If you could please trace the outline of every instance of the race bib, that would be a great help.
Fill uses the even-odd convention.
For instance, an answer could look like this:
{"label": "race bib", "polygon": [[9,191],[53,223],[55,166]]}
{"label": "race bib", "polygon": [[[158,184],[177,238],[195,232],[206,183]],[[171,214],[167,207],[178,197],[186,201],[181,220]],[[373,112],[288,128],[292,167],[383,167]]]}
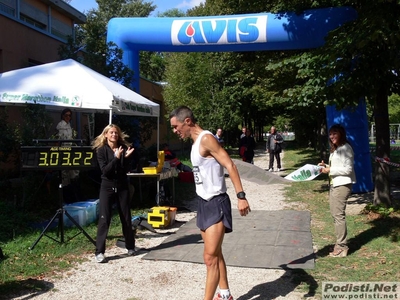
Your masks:
{"label": "race bib", "polygon": [[203,182],[201,176],[200,171],[198,166],[193,166],[193,170],[192,168],[194,178],[195,184],[202,184]]}

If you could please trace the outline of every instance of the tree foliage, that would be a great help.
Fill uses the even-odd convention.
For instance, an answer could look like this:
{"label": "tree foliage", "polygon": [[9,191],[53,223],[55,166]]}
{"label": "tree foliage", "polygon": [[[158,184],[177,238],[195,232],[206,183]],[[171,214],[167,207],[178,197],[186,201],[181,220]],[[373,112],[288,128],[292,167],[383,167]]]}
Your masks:
{"label": "tree foliage", "polygon": [[[206,119],[208,128],[216,128],[223,126],[225,131],[234,130],[241,125],[245,125],[252,129],[260,139],[265,124],[273,125],[278,116],[284,117],[288,123],[292,123],[293,115],[299,112],[299,108],[293,106],[293,99],[281,97],[280,87],[284,88],[291,84],[291,76],[281,70],[269,70],[265,67],[275,61],[291,55],[283,52],[245,52],[231,53],[208,53],[202,56],[203,60],[197,58],[197,63],[208,67],[209,85],[204,87],[205,92],[200,96],[196,89],[185,90],[184,80],[191,80],[192,76],[182,78],[178,81],[174,81],[171,74],[178,70],[182,72],[187,67],[182,60],[175,59],[188,54],[175,54],[173,59],[167,64],[166,79],[168,86],[165,97],[170,109],[178,102],[186,102],[185,98],[202,99],[198,102],[206,103],[210,107],[208,103],[211,98],[215,106],[225,111],[229,108],[229,114],[221,114],[217,117],[209,114],[208,110],[198,110],[194,107],[195,112],[199,119]],[[250,4],[239,1],[207,1],[206,3],[188,11],[188,16],[217,15],[247,13],[265,11],[272,5],[259,0]],[[273,86],[268,78],[280,76],[280,86]],[[322,105],[317,106],[313,105],[319,117]],[[310,112],[309,108],[302,104],[301,108]],[[213,96],[203,99],[211,91]],[[215,115],[218,110],[213,110]],[[294,123],[289,125],[294,128]],[[192,74],[194,70],[187,72]],[[293,73],[297,72],[290,69]]]}
{"label": "tree foliage", "polygon": [[399,94],[392,94],[389,98],[389,119],[390,123],[400,123],[400,98]]}
{"label": "tree foliage", "polygon": [[17,141],[22,145],[26,145],[26,146],[34,144],[33,139],[45,139],[51,135],[48,128],[51,128],[53,122],[51,117],[46,109],[44,105],[28,104],[24,108],[22,116],[24,120],[24,124],[19,124],[17,125],[14,133]]}
{"label": "tree foliage", "polygon": [[[394,0],[334,0],[328,1],[278,0],[246,1],[224,0],[208,0],[203,4],[188,11],[188,16],[225,15],[265,12],[278,13],[288,11],[300,12],[305,9],[344,6],[352,6],[358,13],[358,18],[328,33],[324,47],[299,51],[274,51],[238,53],[174,54],[174,61],[169,59],[166,69],[166,80],[169,84],[165,93],[168,105],[185,104],[192,105],[197,116],[211,128],[217,128],[215,120],[225,125],[231,120],[238,120],[251,127],[257,124],[273,124],[279,116],[283,116],[290,127],[296,128],[296,139],[322,149],[325,143],[318,137],[326,125],[325,108],[327,104],[334,104],[339,108],[355,106],[362,97],[367,100],[376,124],[377,156],[383,158],[390,157],[389,134],[388,96],[394,93],[399,94],[399,76],[400,58],[398,49],[400,45],[400,0]],[[377,164],[375,171],[375,204],[391,205],[389,186],[389,166]],[[210,110],[210,107],[230,108],[231,119],[213,115],[220,110]]]}
{"label": "tree foliage", "polygon": [[229,101],[231,96],[222,89],[224,83],[220,81],[223,77],[219,73],[225,65],[221,60],[217,58],[215,53],[172,53],[166,60],[166,69],[167,83],[164,93],[166,105],[170,110],[180,105],[184,104],[190,106],[196,113],[199,122],[203,127],[211,130],[215,130],[223,124],[224,128],[229,128],[238,124],[239,120],[234,117],[240,103],[236,101]]}
{"label": "tree foliage", "polygon": [[5,108],[0,110],[0,129],[3,135],[2,139],[0,141],[0,162],[7,162],[9,159],[11,154],[15,153],[15,152],[18,148],[19,145],[14,135],[14,130],[12,125],[8,121],[8,111],[7,107],[3,107]]}
{"label": "tree foliage", "polygon": [[[398,77],[400,62],[398,52],[400,37],[397,33],[399,29],[399,19],[400,7],[398,1],[359,1],[355,6],[358,13],[357,19],[344,25],[330,33],[324,46],[306,54],[311,60],[300,59],[294,62],[299,71],[296,77],[307,80],[303,85],[286,90],[301,102],[306,103],[311,96],[325,104],[334,104],[340,108],[355,105],[360,99],[365,97],[373,107],[373,111],[376,127],[376,155],[383,158],[390,157],[388,103],[388,97],[392,92],[398,93],[399,81]],[[375,170],[375,193],[374,200],[375,204],[391,205],[389,181],[389,165],[377,163]]]}

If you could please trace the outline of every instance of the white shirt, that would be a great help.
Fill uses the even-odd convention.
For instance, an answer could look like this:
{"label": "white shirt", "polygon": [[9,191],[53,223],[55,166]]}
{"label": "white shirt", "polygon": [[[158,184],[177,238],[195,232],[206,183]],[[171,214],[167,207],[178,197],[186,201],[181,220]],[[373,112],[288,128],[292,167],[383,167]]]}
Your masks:
{"label": "white shirt", "polygon": [[352,147],[347,143],[338,147],[334,152],[330,154],[329,162],[330,166],[329,176],[331,177],[332,183],[334,187],[348,184],[356,182],[356,179],[354,169],[354,153]]}
{"label": "white shirt", "polygon": [[73,134],[72,129],[70,124],[63,120],[61,120],[58,124],[56,128],[58,131],[59,140],[60,139],[73,139]]}
{"label": "white shirt", "polygon": [[205,200],[209,200],[213,197],[221,194],[227,191],[224,175],[224,169],[218,162],[215,158],[211,157],[202,157],[200,154],[200,144],[202,137],[206,134],[214,135],[209,131],[203,130],[199,135],[196,141],[192,146],[191,155],[191,161],[193,166],[193,170],[194,178],[196,186],[196,194]]}

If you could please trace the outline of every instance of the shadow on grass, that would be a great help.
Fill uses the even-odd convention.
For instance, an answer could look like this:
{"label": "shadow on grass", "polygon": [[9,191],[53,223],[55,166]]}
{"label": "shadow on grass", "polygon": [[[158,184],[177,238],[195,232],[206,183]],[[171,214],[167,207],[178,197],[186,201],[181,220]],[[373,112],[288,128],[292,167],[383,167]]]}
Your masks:
{"label": "shadow on grass", "polygon": [[302,283],[308,284],[308,292],[302,297],[310,297],[314,296],[317,289],[318,285],[314,278],[301,269],[297,269],[295,270],[288,270],[279,278],[273,281],[260,284],[253,287],[250,291],[243,295],[237,298],[237,300],[260,299],[266,300],[270,300],[275,299],[279,297],[284,297],[296,289],[296,287]]}
{"label": "shadow on grass", "polygon": [[[366,245],[370,242],[377,238],[382,237],[387,237],[389,241],[395,243],[399,242],[400,238],[400,218],[397,216],[393,216],[391,217],[381,218],[370,221],[372,227],[365,231],[364,231],[353,238],[349,239],[348,243],[349,249],[349,255],[350,255],[359,250],[362,246]],[[319,257],[328,256],[334,245],[328,245],[318,251],[317,254]]]}
{"label": "shadow on grass", "polygon": [[17,297],[23,297],[24,300],[28,299],[32,299],[39,295],[43,294],[50,291],[55,286],[49,282],[44,280],[34,279],[29,278],[29,279],[18,281],[13,281],[5,283],[0,285],[0,299],[3,300],[9,299],[13,299]]}

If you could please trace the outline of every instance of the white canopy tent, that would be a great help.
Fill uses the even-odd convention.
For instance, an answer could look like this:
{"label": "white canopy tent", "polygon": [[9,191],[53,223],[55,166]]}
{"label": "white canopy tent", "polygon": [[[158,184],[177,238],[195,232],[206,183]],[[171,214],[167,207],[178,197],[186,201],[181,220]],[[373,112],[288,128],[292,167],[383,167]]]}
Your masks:
{"label": "white canopy tent", "polygon": [[9,103],[20,104],[32,103],[33,104],[42,104],[53,108],[58,107],[62,110],[66,107],[79,111],[84,111],[89,112],[106,110],[121,114],[159,117],[160,105],[145,98],[139,94],[71,59],[10,71],[0,74],[0,103],[5,104]]}
{"label": "white canopy tent", "polygon": [[160,109],[159,104],[152,102],[139,94],[108,78],[81,64],[72,59],[67,59],[60,61],[6,72],[0,74],[0,105],[10,105],[41,104],[52,110],[61,110],[67,107],[74,111],[91,113],[108,111],[110,115],[109,122],[111,123],[113,113],[136,116],[142,116],[157,117],[157,146],[159,143],[159,120]]}
{"label": "white canopy tent", "polygon": [[[109,123],[111,123],[113,113],[134,116],[140,116],[157,117],[157,152],[159,149],[159,124],[160,106],[137,93],[110,79],[79,63],[71,59],[10,71],[0,74],[0,105],[15,105],[38,104],[45,105],[48,110],[62,110],[67,107],[73,111],[80,112],[94,113],[99,112],[109,112]],[[159,191],[159,181],[157,181],[157,194]]]}

